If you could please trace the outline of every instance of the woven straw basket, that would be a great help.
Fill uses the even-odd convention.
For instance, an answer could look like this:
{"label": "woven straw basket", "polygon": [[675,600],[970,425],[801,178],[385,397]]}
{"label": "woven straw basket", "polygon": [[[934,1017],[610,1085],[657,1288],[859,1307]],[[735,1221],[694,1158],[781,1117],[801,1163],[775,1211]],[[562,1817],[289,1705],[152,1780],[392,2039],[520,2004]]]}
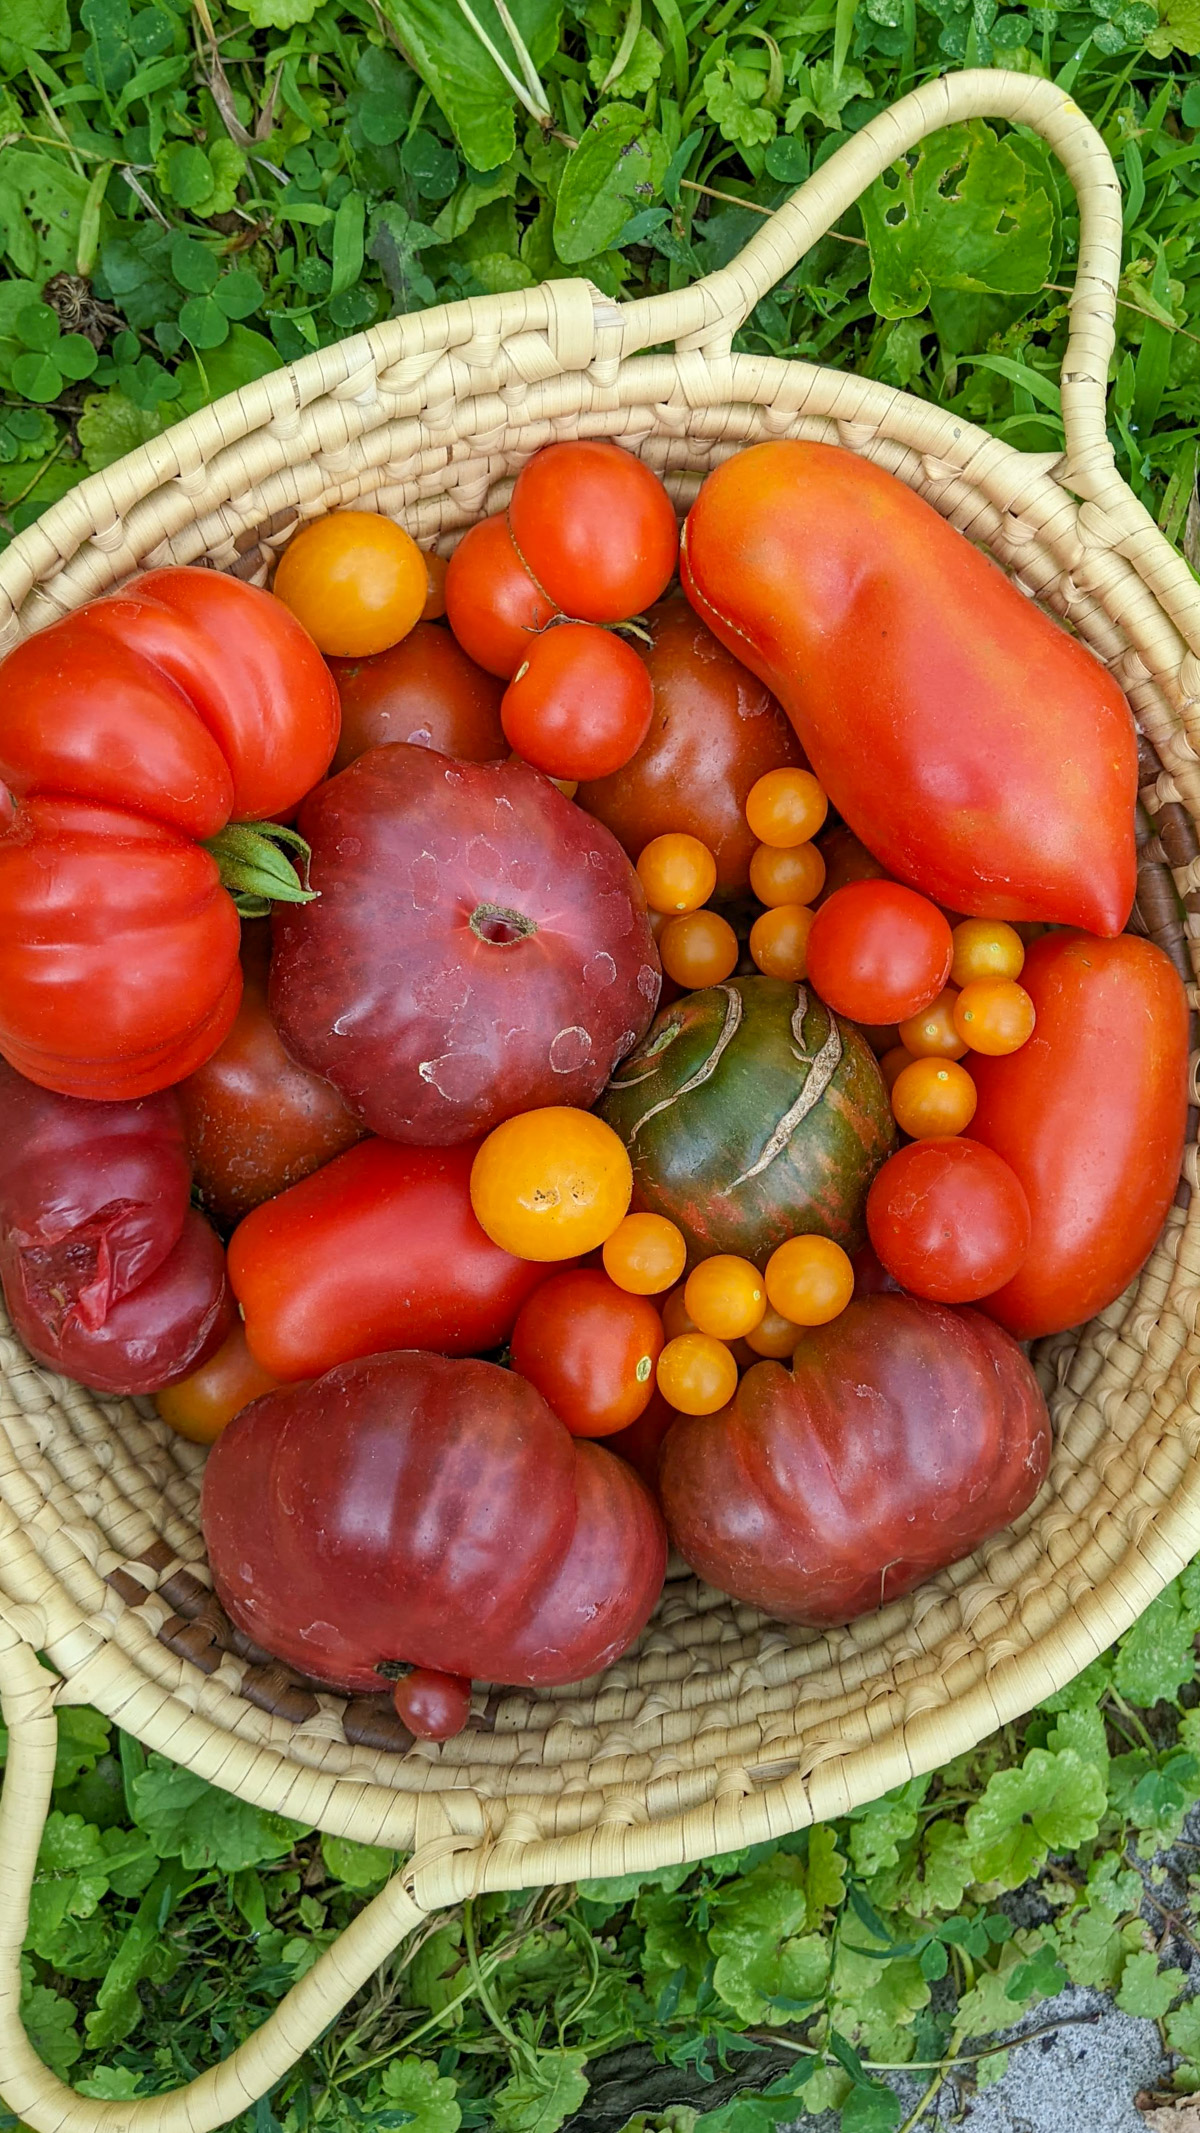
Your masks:
{"label": "woven straw basket", "polygon": [[[543,1694],[495,1691],[448,1745],[412,1744],[382,1697],[346,1701],[308,1686],[235,1633],[210,1594],[197,1512],[203,1454],[163,1429],[146,1403],[107,1401],[33,1366],[0,1319],[0,1684],[11,1749],[0,1817],[0,2094],[37,2133],[214,2129],[271,2087],[424,1914],[472,1893],[650,1869],[759,1841],[835,1815],[953,1757],[1063,1684],[1125,1629],[1200,1546],[1200,1431],[1194,1394],[1200,1229],[1189,1203],[1198,1154],[1193,1139],[1166,1232],[1133,1289],[1086,1329],[1045,1344],[1038,1360],[1057,1426],[1053,1474],[1033,1511],[979,1553],[874,1616],[824,1636],[782,1628],[681,1575],[634,1652],[595,1682]],[[302,519],[356,502],[398,516],[424,543],[441,542],[506,500],[515,469],[545,441],[583,434],[618,438],[660,469],[682,508],[709,467],[751,441],[789,435],[835,442],[886,467],[919,492],[1083,635],[1128,691],[1143,739],[1143,862],[1136,925],[1163,943],[1188,977],[1198,908],[1200,589],[1116,473],[1104,423],[1121,237],[1120,193],[1103,142],[1063,91],[1018,74],[976,71],[929,83],[847,141],[728,267],[691,288],[618,306],[578,279],[398,318],[254,383],[78,485],[0,558],[0,644],[6,645],[149,566],[207,562],[264,583],[274,553]],[[131,2103],[80,2099],[37,2060],[18,2023],[19,1951],[54,1762],[56,1703],[93,1703],[145,1743],[245,1799],[334,1833],[406,1852],[409,1862],[247,2043],[181,2092]],[[936,407],[851,375],[731,351],[731,337],[755,304],[894,160],[944,123],[998,116],[1036,129],[1058,153],[1080,197],[1081,249],[1062,384],[1067,456],[1023,454]]]}

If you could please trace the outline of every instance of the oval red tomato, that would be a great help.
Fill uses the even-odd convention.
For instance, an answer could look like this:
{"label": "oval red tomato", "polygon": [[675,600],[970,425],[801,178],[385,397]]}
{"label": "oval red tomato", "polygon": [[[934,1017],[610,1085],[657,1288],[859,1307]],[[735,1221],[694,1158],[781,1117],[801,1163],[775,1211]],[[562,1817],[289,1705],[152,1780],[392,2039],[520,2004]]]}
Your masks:
{"label": "oval red tomato", "polygon": [[615,634],[586,623],[565,622],[546,630],[533,641],[504,696],[501,714],[505,735],[519,757],[551,777],[576,780],[603,777],[620,769],[639,748],[648,731],[653,709],[653,691],[646,667],[633,648]]}
{"label": "oval red tomato", "polygon": [[892,1156],[875,1177],[867,1199],[866,1218],[871,1242],[883,1266],[912,1294],[945,1304],[971,1303],[985,1297],[1013,1278],[1028,1252],[1031,1232],[1029,1202],[1015,1172],[991,1149],[964,1135],[916,1141]]}
{"label": "oval red tomato", "polygon": [[551,599],[534,582],[515,549],[505,513],[499,513],[470,527],[450,558],[445,585],[446,615],[456,639],[473,661],[492,674],[510,680],[527,653],[533,637],[560,613]]}
{"label": "oval red tomato", "polygon": [[329,659],[341,703],[341,735],[330,773],[336,774],[371,748],[397,742],[428,747],[451,757],[484,762],[504,757],[508,751],[499,711],[502,692],[499,680],[469,657],[448,629],[421,620],[395,647],[367,659]]}
{"label": "oval red tomato", "polygon": [[592,622],[616,622],[640,613],[661,596],[674,572],[678,550],[678,528],[671,500],[654,470],[623,448],[605,440],[578,440],[547,445],[533,455],[518,475],[507,513],[514,545],[536,582],[566,614]]}
{"label": "oval red tomato", "polygon": [[807,974],[818,995],[836,1012],[862,1024],[885,1025],[901,1022],[928,1005],[945,986],[953,954],[951,929],[943,914],[927,899],[899,884],[882,880],[858,880],[838,889],[819,909],[807,939]]}
{"label": "oval red tomato", "polygon": [[575,1437],[604,1438],[631,1425],[650,1403],[655,1389],[655,1366],[664,1341],[662,1321],[651,1300],[620,1290],[605,1272],[596,1268],[579,1268],[551,1275],[523,1304],[512,1333],[512,1366],[533,1383]]}

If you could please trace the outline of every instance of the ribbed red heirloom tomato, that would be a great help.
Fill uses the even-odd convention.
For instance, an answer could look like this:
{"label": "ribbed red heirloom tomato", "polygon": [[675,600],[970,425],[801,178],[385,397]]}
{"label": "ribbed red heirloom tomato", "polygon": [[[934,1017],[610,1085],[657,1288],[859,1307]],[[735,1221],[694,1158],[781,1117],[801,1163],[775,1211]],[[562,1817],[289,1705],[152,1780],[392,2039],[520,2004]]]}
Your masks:
{"label": "ribbed red heirloom tomato", "polygon": [[316,646],[281,602],[233,577],[202,569],[166,569],[143,576],[119,594],[92,603],[19,643],[0,668],[4,710],[0,764],[0,1051],[28,1078],[61,1092],[100,1099],[144,1096],[180,1080],[216,1049],[233,1021],[241,991],[238,916],[205,843],[230,823],[281,816],[321,779],[337,744],[339,717],[336,689]]}
{"label": "ribbed red heirloom tomato", "polygon": [[615,622],[637,615],[661,596],[674,572],[678,550],[678,530],[673,506],[659,477],[633,454],[606,440],[577,440],[543,446],[519,473],[507,513],[514,545],[536,582],[566,614],[592,622]]}
{"label": "ribbed red heirloom tomato", "polygon": [[470,527],[450,558],[445,585],[446,615],[455,637],[471,659],[493,675],[510,680],[527,653],[535,633],[544,628],[559,612],[553,601],[534,582],[515,549],[505,513],[499,513]]}
{"label": "ribbed red heirloom tomato", "polygon": [[603,1438],[632,1424],[649,1404],[655,1389],[655,1367],[665,1339],[660,1314],[649,1299],[620,1290],[602,1269],[585,1267],[552,1274],[523,1304],[511,1337],[512,1366],[533,1383],[575,1437]]}
{"label": "ribbed red heirloom tomato", "polygon": [[936,997],[947,981],[953,952],[951,929],[943,914],[926,898],[895,882],[859,879],[838,890],[821,905],[807,939],[807,973],[816,992],[834,1011],[857,1022],[875,1025],[898,1023],[917,1013]]}
{"label": "ribbed red heirloom tomato", "polygon": [[553,626],[534,640],[504,695],[501,713],[505,735],[518,756],[551,777],[577,780],[602,777],[621,768],[639,748],[650,726],[654,697],[647,669],[635,650],[615,634],[586,623],[565,622]]}
{"label": "ribbed red heirloom tomato", "polygon": [[236,1623],[275,1656],[336,1688],[373,1691],[389,1685],[377,1669],[397,1661],[464,1677],[537,1686],[580,1679],[610,1663],[643,1628],[661,1588],[667,1555],[662,1521],[648,1490],[632,1469],[597,1445],[575,1442],[531,1384],[494,1364],[409,1351],[373,1356],[261,1399],[229,1425],[209,1456],[203,1491],[203,1526],[218,1595]]}
{"label": "ribbed red heirloom tomato", "polygon": [[1017,1175],[995,1151],[964,1135],[915,1141],[890,1158],[876,1175],[868,1195],[866,1213],[869,1236],[882,1265],[909,1292],[944,1304],[964,1304],[981,1300],[1013,1278],[1028,1251],[1031,1232],[1029,1202]]}
{"label": "ribbed red heirloom tomato", "polygon": [[448,756],[480,761],[500,759],[509,752],[498,710],[503,691],[498,680],[469,657],[448,629],[422,621],[394,647],[370,658],[329,658],[341,704],[341,737],[330,771],[334,775],[371,748],[397,742],[429,747]]}

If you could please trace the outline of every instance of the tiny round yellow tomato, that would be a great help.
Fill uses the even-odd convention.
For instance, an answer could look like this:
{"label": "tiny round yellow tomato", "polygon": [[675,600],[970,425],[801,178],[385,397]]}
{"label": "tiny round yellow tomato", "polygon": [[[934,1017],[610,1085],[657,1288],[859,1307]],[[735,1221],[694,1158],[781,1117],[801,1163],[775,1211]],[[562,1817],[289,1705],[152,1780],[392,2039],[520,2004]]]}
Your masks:
{"label": "tiny round yellow tomato", "polygon": [[494,1243],[514,1256],[538,1263],[580,1256],[602,1246],[625,1217],[632,1192],[632,1173],[627,1150],[611,1127],[591,1113],[568,1107],[544,1107],[509,1118],[489,1134],[474,1157],[469,1191],[477,1220]]}
{"label": "tiny round yellow tomato", "polygon": [[810,905],[825,885],[826,867],[822,853],[811,842],[785,849],[760,844],[752,854],[749,871],[751,888],[756,899],[769,908],[791,904]]}
{"label": "tiny round yellow tomato", "polygon": [[769,1305],[757,1327],[745,1336],[746,1343],[756,1356],[769,1359],[784,1360],[790,1358],[804,1329]]}
{"label": "tiny round yellow tomato", "polygon": [[672,915],[690,913],[706,903],[716,884],[717,870],[714,855],[699,839],[689,833],[673,832],[654,837],[643,849],[637,861],[637,871],[650,908]]}
{"label": "tiny round yellow tomato", "polygon": [[767,772],[753,784],[745,802],[745,816],[751,832],[765,845],[776,848],[788,848],[806,843],[814,837],[823,825],[828,811],[828,797],[812,771],[794,767],[781,767]]}
{"label": "tiny round yellow tomato", "polygon": [[749,935],[749,951],[756,965],[764,975],[796,982],[803,981],[807,970],[807,944],[816,914],[803,905],[782,904],[766,910],[755,920]]}
{"label": "tiny round yellow tomato", "polygon": [[1025,949],[1020,935],[1013,926],[999,920],[967,919],[956,925],[952,930],[953,952],[951,980],[959,988],[977,980],[989,978],[1012,979],[1019,977],[1024,963]]}
{"label": "tiny round yellow tomato", "polygon": [[787,1240],[768,1259],[765,1278],[769,1302],[779,1314],[801,1328],[819,1326],[837,1317],[851,1300],[854,1288],[854,1270],[847,1253],[834,1241],[819,1235],[802,1235]]}
{"label": "tiny round yellow tomato", "polygon": [[719,1254],[700,1262],[689,1275],[685,1288],[685,1307],[698,1331],[729,1342],[744,1337],[759,1323],[766,1309],[767,1299],[762,1273],[749,1261],[736,1255]]}
{"label": "tiny round yellow tomato", "polygon": [[324,654],[365,658],[388,649],[407,636],[421,616],[431,587],[426,558],[408,533],[392,520],[370,511],[336,511],[303,527],[288,544],[276,570],[273,591],[297,618]]}
{"label": "tiny round yellow tomato", "polygon": [[611,1280],[625,1292],[640,1295],[652,1295],[670,1289],[683,1275],[687,1256],[686,1241],[677,1226],[664,1217],[650,1212],[628,1214],[602,1246],[603,1264]]}
{"label": "tiny round yellow tomato", "polygon": [[938,1057],[961,1058],[968,1047],[955,1025],[954,1010],[958,994],[953,987],[945,987],[928,1006],[899,1025],[898,1032],[902,1045],[911,1057]]}
{"label": "tiny round yellow tomato", "polygon": [[714,910],[702,909],[672,919],[665,927],[657,943],[664,973],[681,987],[692,990],[722,983],[736,968],[740,952],[737,936],[727,920]]}
{"label": "tiny round yellow tomato", "polygon": [[978,1097],[971,1075],[957,1062],[942,1058],[925,1058],[913,1060],[898,1076],[891,1090],[894,1117],[903,1131],[915,1139],[955,1135],[964,1131],[974,1115]]}
{"label": "tiny round yellow tomato", "polygon": [[668,1405],[685,1414],[704,1415],[715,1413],[729,1402],[736,1390],[738,1379],[737,1363],[730,1349],[721,1341],[702,1333],[684,1333],[668,1341],[660,1353],[657,1366],[657,1385]]}
{"label": "tiny round yellow tomato", "polygon": [[980,979],[963,986],[954,1008],[955,1026],[970,1050],[989,1056],[1006,1056],[1022,1047],[1032,1034],[1037,1018],[1032,998],[1019,983],[1005,979]]}

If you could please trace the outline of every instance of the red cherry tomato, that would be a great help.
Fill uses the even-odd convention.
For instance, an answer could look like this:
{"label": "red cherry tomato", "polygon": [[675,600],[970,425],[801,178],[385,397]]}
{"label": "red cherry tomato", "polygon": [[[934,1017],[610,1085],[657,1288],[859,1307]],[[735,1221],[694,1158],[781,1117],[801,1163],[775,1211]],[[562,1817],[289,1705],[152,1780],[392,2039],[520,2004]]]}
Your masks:
{"label": "red cherry tomato", "polygon": [[627,1427],[648,1407],[655,1388],[655,1368],[664,1340],[661,1316],[650,1300],[619,1289],[600,1268],[577,1268],[550,1276],[522,1305],[511,1339],[512,1366],[535,1386],[574,1436],[603,1437]]}
{"label": "red cherry tomato", "polygon": [[421,620],[399,644],[371,658],[329,658],[341,703],[341,737],[330,771],[335,775],[369,749],[401,741],[423,746],[452,757],[478,761],[500,760],[507,752],[499,710],[502,689],[498,679],[471,659],[447,629]]}
{"label": "red cherry tomato", "polygon": [[566,613],[591,622],[617,622],[643,611],[663,593],[675,570],[679,539],[674,509],[658,476],[639,459],[615,444],[600,440],[584,440],[548,445],[534,455],[518,476],[507,514],[515,545],[535,580]]}
{"label": "red cherry tomato", "polygon": [[871,1242],[883,1266],[911,1293],[941,1304],[966,1304],[989,1295],[1013,1278],[1028,1252],[1031,1232],[1030,1205],[1017,1175],[1000,1156],[973,1139],[959,1136],[916,1141],[886,1161],[874,1180],[867,1201],[867,1224]]}
{"label": "red cherry tomato", "polygon": [[502,512],[469,528],[450,560],[445,583],[446,614],[455,638],[470,657],[490,673],[510,680],[526,655],[534,634],[546,626],[558,612],[551,600],[535,585],[514,547],[506,516]]}
{"label": "red cherry tomato", "polygon": [[899,1023],[917,1014],[940,993],[948,978],[953,952],[951,930],[942,912],[926,898],[899,884],[878,879],[848,883],[820,906],[807,943],[808,978],[821,999],[834,1011],[856,1021],[874,1024]]}
{"label": "red cherry tomato", "polygon": [[611,632],[586,623],[565,622],[536,636],[502,699],[501,712],[504,734],[519,756],[549,776],[567,779],[595,779],[615,773],[637,752],[648,732],[654,708],[653,688],[647,667],[632,647]]}
{"label": "red cherry tomato", "polygon": [[471,1682],[460,1676],[419,1668],[412,1670],[394,1684],[393,1701],[397,1714],[416,1739],[445,1740],[462,1731],[470,1715],[471,1703]]}

